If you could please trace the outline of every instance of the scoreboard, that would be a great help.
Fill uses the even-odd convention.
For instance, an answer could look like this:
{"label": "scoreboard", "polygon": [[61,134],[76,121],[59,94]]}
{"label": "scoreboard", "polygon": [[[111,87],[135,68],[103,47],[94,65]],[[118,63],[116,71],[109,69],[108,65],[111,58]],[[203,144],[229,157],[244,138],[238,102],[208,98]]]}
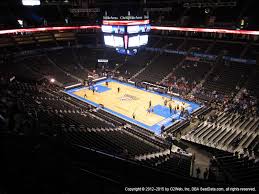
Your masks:
{"label": "scoreboard", "polygon": [[[151,29],[151,27],[148,19],[140,19],[136,20],[103,20],[103,24],[101,28],[103,33],[104,41],[105,46],[116,48],[116,49],[119,53],[128,54],[132,54],[136,53],[137,49],[147,44],[148,42],[148,33]],[[137,18],[141,18],[143,17],[139,17]]]}
{"label": "scoreboard", "polygon": [[141,25],[125,26],[116,26],[106,25],[102,25],[102,32],[107,33],[124,34],[142,33],[149,32],[151,28],[152,27],[148,24],[144,24],[146,25]]}
{"label": "scoreboard", "polygon": [[114,26],[106,25],[102,25],[102,32],[107,33],[123,34],[125,33],[125,27],[123,26]]}

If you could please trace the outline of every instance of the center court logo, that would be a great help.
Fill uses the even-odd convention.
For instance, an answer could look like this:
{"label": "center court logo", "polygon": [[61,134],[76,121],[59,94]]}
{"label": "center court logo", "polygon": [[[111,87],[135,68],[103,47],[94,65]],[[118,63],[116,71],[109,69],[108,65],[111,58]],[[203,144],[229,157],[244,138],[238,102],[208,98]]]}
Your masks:
{"label": "center court logo", "polygon": [[127,94],[126,94],[119,98],[121,101],[130,101],[137,100],[139,99],[135,96]]}

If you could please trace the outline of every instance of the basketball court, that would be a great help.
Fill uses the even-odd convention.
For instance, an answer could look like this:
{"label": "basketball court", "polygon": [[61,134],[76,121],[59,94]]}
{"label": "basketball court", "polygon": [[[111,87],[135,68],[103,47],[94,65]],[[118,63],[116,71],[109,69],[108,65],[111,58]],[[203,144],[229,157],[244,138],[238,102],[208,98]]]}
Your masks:
{"label": "basketball court", "polygon": [[[99,107],[108,112],[129,122],[152,131],[156,133],[156,134],[160,134],[162,124],[166,128],[171,126],[175,121],[184,119],[180,115],[181,110],[187,110],[190,114],[194,111],[198,109],[201,105],[175,97],[171,97],[167,94],[163,94],[137,87],[133,85],[115,80],[111,79],[98,82],[92,87],[83,87],[71,89],[65,91],[68,95],[72,96],[96,107]],[[172,108],[170,113],[170,103]],[[151,103],[151,109],[150,106],[150,101]],[[167,101],[166,106],[165,101]]]}

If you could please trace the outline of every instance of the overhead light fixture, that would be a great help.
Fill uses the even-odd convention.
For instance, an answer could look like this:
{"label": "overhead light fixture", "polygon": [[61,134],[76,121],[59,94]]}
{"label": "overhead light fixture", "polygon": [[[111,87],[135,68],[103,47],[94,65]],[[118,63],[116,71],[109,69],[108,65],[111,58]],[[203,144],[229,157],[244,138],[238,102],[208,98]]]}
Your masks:
{"label": "overhead light fixture", "polygon": [[24,27],[23,24],[23,20],[18,19],[17,22],[19,23],[20,27]]}
{"label": "overhead light fixture", "polygon": [[204,10],[207,15],[210,11],[210,9],[209,8],[205,8],[205,10]]}
{"label": "overhead light fixture", "polygon": [[37,6],[41,4],[40,1],[41,0],[22,0],[22,4],[25,6]]}

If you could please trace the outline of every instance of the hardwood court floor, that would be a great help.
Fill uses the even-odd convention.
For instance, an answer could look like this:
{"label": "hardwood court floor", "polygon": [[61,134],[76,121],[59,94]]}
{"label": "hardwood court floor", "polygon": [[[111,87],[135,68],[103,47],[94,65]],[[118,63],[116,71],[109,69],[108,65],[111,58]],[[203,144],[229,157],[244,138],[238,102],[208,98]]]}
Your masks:
{"label": "hardwood court floor", "polygon": [[[172,101],[168,98],[162,96],[158,94],[139,89],[132,86],[127,85],[116,82],[109,82],[108,89],[102,92],[95,92],[93,95],[93,91],[86,88],[74,92],[72,93],[83,98],[87,95],[86,99],[98,104],[103,104],[107,108],[113,111],[121,114],[126,116],[130,118],[135,114],[135,120],[149,126],[152,126],[165,119],[166,118],[154,113],[148,113],[149,101],[151,100],[153,106],[159,105],[164,106],[164,100],[167,99],[173,108],[178,104],[180,108],[182,107],[186,108],[190,105],[186,103],[184,104],[180,101],[174,100]],[[106,87],[104,82],[96,86],[98,88],[100,86]],[[120,88],[120,92],[117,91],[118,87]]]}

